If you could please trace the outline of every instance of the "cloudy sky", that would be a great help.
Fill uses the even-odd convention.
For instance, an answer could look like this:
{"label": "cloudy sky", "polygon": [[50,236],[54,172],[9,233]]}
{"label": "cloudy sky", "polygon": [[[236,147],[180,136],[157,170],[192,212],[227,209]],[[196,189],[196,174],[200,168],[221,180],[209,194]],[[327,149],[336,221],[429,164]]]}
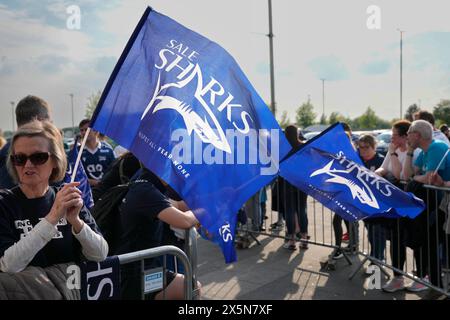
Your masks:
{"label": "cloudy sky", "polygon": [[[276,99],[279,113],[286,110],[293,121],[295,108],[310,97],[319,115],[322,111],[322,84],[319,78],[325,78],[325,113],[337,111],[347,116],[358,116],[370,105],[383,118],[390,119],[399,116],[400,101],[399,86],[399,28],[405,30],[403,48],[404,109],[414,102],[429,110],[442,98],[450,98],[450,2],[446,0],[411,1],[397,0],[313,0],[273,0],[273,16],[275,63]],[[128,39],[147,5],[220,44],[233,55],[264,100],[270,101],[268,26],[268,9],[266,0],[146,0],[71,1],[61,0],[0,0],[0,128],[11,130],[11,104],[28,94],[40,95],[51,103],[56,124],[62,128],[71,125],[70,93],[74,94],[75,124],[83,117],[88,96],[104,87],[111,72]],[[81,12],[81,27],[78,31],[67,28],[67,21],[70,17],[66,10],[70,5],[77,5]],[[367,27],[367,21],[370,17],[366,9],[375,4],[380,10],[380,29],[372,30]]]}

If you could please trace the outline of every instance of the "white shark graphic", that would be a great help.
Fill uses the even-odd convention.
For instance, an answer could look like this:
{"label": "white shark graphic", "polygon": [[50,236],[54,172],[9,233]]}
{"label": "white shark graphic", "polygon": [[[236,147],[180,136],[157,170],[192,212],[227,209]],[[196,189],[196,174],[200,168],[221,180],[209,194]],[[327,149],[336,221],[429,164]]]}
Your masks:
{"label": "white shark graphic", "polygon": [[159,74],[155,90],[153,96],[141,117],[142,120],[158,99],[160,101],[154,108],[152,113],[166,109],[176,110],[182,117],[185,123],[189,136],[194,131],[200,138],[203,142],[212,144],[218,149],[219,149],[231,154],[231,148],[223,130],[214,114],[209,107],[205,104],[203,100],[198,100],[208,115],[211,122],[214,124],[215,130],[212,127],[205,115],[204,119],[190,107],[190,105],[173,97],[165,95],[158,95],[164,90],[171,87],[181,88],[188,84],[197,74],[197,81],[198,79],[196,95],[202,82],[202,78],[201,71],[198,65],[197,65],[192,73],[184,79],[178,82],[165,84],[161,86],[160,81],[160,74]]}
{"label": "white shark graphic", "polygon": [[190,106],[172,97],[168,96],[163,96],[165,97],[161,97],[161,101],[157,104],[153,110],[153,114],[154,113],[160,110],[167,109],[171,109],[176,111],[182,116],[189,134],[190,136],[193,130],[200,138],[204,143],[208,143],[212,144],[217,148],[225,151],[230,153],[231,151],[227,140],[225,145],[214,131],[208,122],[207,118],[202,119],[198,114],[194,112]]}
{"label": "white shark graphic", "polygon": [[363,185],[363,188],[355,182],[342,176],[342,175],[349,174],[350,170],[339,170],[331,168],[335,160],[331,160],[326,166],[313,172],[310,177],[316,176],[320,174],[326,174],[332,177],[324,182],[327,182],[341,184],[346,186],[350,189],[353,199],[357,198],[360,202],[374,208],[379,209],[379,205],[370,188],[366,184],[365,182],[360,179],[357,180]]}

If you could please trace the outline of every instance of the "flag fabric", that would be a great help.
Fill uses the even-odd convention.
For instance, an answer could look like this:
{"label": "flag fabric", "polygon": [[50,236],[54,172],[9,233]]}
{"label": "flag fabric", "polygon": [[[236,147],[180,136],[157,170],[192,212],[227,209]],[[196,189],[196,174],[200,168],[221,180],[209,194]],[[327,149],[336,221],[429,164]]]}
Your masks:
{"label": "flag fabric", "polygon": [[273,179],[278,170],[278,160],[289,152],[290,147],[273,115],[254,89],[233,58],[219,45],[188,29],[168,17],[148,8],[141,19],[119,60],[108,82],[90,123],[94,129],[107,135],[132,152],[152,171],[169,184],[186,202],[208,233],[208,238],[220,245],[227,262],[235,261],[234,237],[237,212],[248,198]]}
{"label": "flag fabric", "polygon": [[341,124],[338,123],[329,128],[321,134],[301,147],[297,152],[293,152],[280,163],[280,175],[292,184],[313,197],[325,206],[349,221],[353,221],[369,217],[385,217],[392,218],[405,217],[414,218],[424,210],[425,206],[423,202],[412,194],[404,192],[386,180],[367,169],[353,147]]}
{"label": "flag fabric", "polygon": [[[94,203],[91,188],[89,184],[88,178],[85,171],[81,161],[80,162],[76,174],[74,181],[81,183],[78,188],[82,193],[82,198],[85,206],[89,209],[93,208]],[[68,160],[68,167],[64,178],[63,183],[70,183],[72,174],[72,171],[75,166],[76,161],[78,154],[77,141],[75,141],[73,149],[69,151]]]}
{"label": "flag fabric", "polygon": [[118,256],[114,256],[108,257],[102,262],[84,261],[80,263],[80,283],[81,281],[80,296],[81,300],[118,300],[121,298],[120,285],[120,262]]}

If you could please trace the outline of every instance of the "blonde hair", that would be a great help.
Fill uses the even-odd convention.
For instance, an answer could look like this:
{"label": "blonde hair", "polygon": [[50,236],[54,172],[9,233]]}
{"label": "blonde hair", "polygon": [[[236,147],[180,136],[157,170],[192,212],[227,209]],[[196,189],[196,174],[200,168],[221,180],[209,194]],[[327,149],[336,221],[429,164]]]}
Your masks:
{"label": "blonde hair", "polygon": [[7,143],[6,139],[1,135],[0,136],[0,149],[2,149]]}
{"label": "blonde hair", "polygon": [[34,137],[41,137],[46,139],[49,143],[49,151],[53,160],[55,161],[56,166],[53,170],[49,178],[49,184],[60,181],[64,178],[67,166],[67,159],[65,154],[62,136],[59,130],[51,123],[47,121],[39,121],[35,120],[20,127],[14,135],[12,139],[7,161],[7,168],[14,181],[18,182],[18,177],[15,166],[10,162],[10,155],[13,153],[14,145],[18,138],[25,137],[31,138]]}

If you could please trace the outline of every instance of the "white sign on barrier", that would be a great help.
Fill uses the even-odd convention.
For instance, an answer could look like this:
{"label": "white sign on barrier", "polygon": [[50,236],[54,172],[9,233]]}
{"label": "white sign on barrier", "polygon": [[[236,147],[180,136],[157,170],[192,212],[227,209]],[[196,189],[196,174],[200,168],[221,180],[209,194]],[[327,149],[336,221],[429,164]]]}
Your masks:
{"label": "white sign on barrier", "polygon": [[147,270],[144,273],[144,292],[145,294],[163,289],[163,269],[161,268],[157,268],[153,269]]}

